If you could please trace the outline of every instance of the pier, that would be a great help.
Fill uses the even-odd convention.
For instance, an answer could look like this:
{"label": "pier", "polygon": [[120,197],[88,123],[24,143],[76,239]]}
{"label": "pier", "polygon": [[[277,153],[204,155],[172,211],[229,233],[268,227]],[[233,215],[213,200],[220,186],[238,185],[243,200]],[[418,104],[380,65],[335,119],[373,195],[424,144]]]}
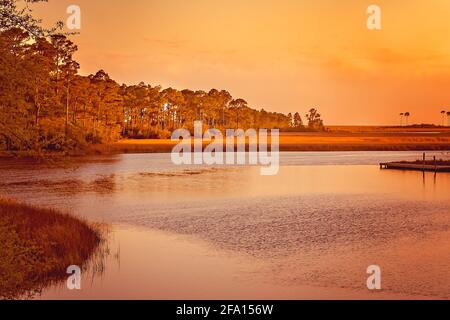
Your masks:
{"label": "pier", "polygon": [[399,162],[394,162],[380,163],[380,169],[408,170],[422,171],[441,172],[450,172],[450,161],[444,161],[440,160],[438,161],[434,155],[433,160],[426,160],[426,153],[423,154],[423,159],[412,162],[403,161]]}

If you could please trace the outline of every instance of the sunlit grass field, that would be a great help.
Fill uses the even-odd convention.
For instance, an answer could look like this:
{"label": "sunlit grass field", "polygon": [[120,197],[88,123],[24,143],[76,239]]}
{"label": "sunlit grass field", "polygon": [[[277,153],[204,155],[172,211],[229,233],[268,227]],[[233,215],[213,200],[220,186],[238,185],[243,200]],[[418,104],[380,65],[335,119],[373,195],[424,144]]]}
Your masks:
{"label": "sunlit grass field", "polygon": [[[280,151],[381,151],[436,150],[450,150],[450,129],[446,128],[432,129],[423,128],[371,127],[330,127],[327,132],[318,132],[280,133]],[[123,153],[145,153],[170,152],[177,142],[174,142],[169,139],[145,139],[141,140],[133,139],[126,139],[104,147],[107,151]]]}

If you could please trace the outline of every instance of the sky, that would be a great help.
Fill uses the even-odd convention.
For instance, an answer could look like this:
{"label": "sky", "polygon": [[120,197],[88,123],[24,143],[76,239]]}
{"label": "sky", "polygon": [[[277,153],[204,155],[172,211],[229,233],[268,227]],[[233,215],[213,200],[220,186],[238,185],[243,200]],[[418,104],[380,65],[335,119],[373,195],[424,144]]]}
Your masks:
{"label": "sky", "polygon": [[[396,125],[400,123],[399,113],[409,111],[411,123],[441,123],[440,110],[450,110],[450,1],[446,0],[255,0],[69,0],[49,0],[48,3],[34,6],[36,14],[47,24],[58,20],[67,21],[66,8],[73,3],[81,8],[81,29],[79,34],[72,37],[80,49],[74,58],[81,64],[81,74],[91,74],[102,68],[119,83],[134,84],[141,82],[180,89],[188,88],[193,90],[226,89],[234,96],[246,99],[250,107],[287,113],[298,112],[302,115],[312,107],[318,108],[327,125]],[[381,30],[369,30],[365,24],[369,16],[366,12],[370,4],[377,4],[381,9]]]}

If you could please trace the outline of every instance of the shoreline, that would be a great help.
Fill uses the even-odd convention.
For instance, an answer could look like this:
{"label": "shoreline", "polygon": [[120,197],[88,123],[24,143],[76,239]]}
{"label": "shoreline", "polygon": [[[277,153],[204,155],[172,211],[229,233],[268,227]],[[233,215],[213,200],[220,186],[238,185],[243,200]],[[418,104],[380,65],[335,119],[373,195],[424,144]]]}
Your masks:
{"label": "shoreline", "polygon": [[53,283],[66,279],[68,275],[66,271],[69,266],[76,265],[82,268],[90,258],[101,242],[101,234],[90,223],[70,215],[62,213],[54,209],[45,209],[17,202],[7,199],[0,198],[0,251],[0,299],[21,299],[32,296]]}
{"label": "shoreline", "polygon": [[[314,151],[321,152],[328,151],[332,152],[345,151],[450,151],[450,135],[433,137],[423,136],[418,137],[414,136],[391,136],[359,135],[355,136],[341,135],[280,135],[279,152],[310,152]],[[97,146],[98,153],[110,153],[114,154],[121,153],[170,153],[178,143],[170,140],[155,140],[149,139],[143,140],[127,139],[109,145]],[[210,142],[203,141],[203,147],[206,147]],[[248,144],[246,144],[246,150],[248,150]]]}
{"label": "shoreline", "polygon": [[[434,129],[382,128],[370,128],[348,127],[333,131],[319,132],[281,132],[279,138],[279,148],[280,152],[336,151],[450,151],[450,129],[446,128]],[[112,153],[166,153],[171,151],[178,141],[174,142],[169,139],[124,139],[115,143],[102,146],[96,146],[99,152],[104,151]],[[204,148],[211,142],[203,141]]]}
{"label": "shoreline", "polygon": [[[382,130],[365,131],[361,129],[353,131],[313,132],[281,132],[279,139],[279,152],[316,152],[363,151],[450,151],[450,130],[444,129],[437,131],[426,129],[416,130],[396,128],[397,130],[385,128]],[[22,158],[54,160],[84,157],[84,156],[126,154],[133,153],[170,153],[179,142],[168,139],[123,139],[114,143],[93,145],[84,150],[76,150],[68,152],[47,152],[37,153],[30,151],[25,152],[21,151],[9,152],[0,150],[0,159],[7,159]],[[203,147],[209,146],[210,141],[203,141]],[[246,150],[249,148],[247,143]]]}

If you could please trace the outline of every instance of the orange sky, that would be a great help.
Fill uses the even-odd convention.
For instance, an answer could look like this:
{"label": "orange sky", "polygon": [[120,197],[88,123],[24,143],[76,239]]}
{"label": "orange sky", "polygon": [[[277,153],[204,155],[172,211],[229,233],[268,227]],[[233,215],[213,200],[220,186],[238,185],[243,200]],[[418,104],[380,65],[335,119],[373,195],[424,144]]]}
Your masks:
{"label": "orange sky", "polygon": [[[300,111],[302,115],[311,107],[317,107],[324,116],[326,124],[399,124],[399,112],[410,111],[412,123],[440,123],[440,110],[450,110],[450,0],[378,0],[373,2],[360,0],[187,0],[76,0],[50,0],[48,4],[36,6],[38,15],[46,22],[67,19],[66,9],[69,4],[77,3],[82,9],[82,33],[73,38],[80,48],[76,58],[82,65],[82,73],[87,74],[103,68],[117,81],[131,84],[143,81],[155,85],[207,90],[211,88],[228,89],[233,96],[246,98],[251,107],[284,112]],[[382,31],[370,31],[366,28],[367,6],[374,3],[382,8]]]}

